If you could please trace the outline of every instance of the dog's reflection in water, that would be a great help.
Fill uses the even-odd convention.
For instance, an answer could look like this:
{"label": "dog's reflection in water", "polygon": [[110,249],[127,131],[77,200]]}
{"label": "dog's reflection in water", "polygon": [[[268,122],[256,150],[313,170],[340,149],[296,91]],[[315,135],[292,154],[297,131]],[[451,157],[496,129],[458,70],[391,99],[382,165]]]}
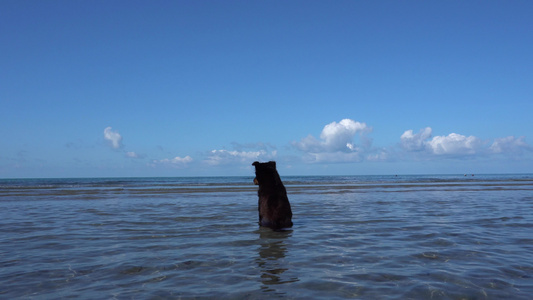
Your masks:
{"label": "dog's reflection in water", "polygon": [[289,270],[289,265],[285,258],[287,252],[286,239],[292,235],[292,230],[280,231],[273,231],[272,229],[262,227],[257,230],[260,236],[260,245],[258,249],[259,256],[256,260],[261,272],[262,289],[266,292],[276,292],[274,285],[284,284],[298,281],[298,278],[288,278],[283,274]]}

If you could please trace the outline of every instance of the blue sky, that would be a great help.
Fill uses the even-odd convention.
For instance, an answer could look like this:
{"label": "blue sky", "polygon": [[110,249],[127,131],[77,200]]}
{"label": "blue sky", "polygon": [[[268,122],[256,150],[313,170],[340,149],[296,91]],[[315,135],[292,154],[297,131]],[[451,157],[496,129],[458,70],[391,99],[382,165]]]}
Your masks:
{"label": "blue sky", "polygon": [[533,107],[533,36],[533,1],[104,1],[8,1],[0,1],[0,178],[30,177],[199,176],[222,175],[253,175],[252,161],[276,160],[281,175],[422,174],[449,173],[521,173],[533,171],[533,129],[531,118]]}

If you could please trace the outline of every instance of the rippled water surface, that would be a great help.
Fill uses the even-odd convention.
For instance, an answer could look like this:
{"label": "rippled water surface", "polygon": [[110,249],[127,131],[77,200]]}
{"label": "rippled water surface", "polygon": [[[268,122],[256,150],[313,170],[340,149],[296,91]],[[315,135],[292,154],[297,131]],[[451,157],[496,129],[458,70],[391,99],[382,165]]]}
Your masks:
{"label": "rippled water surface", "polygon": [[294,227],[290,231],[277,232],[257,226],[257,187],[252,184],[252,177],[184,178],[41,179],[0,180],[0,299],[54,299],[63,298],[108,299],[209,298],[256,299],[286,298],[305,299],[361,298],[366,299],[529,299],[533,293],[533,175],[436,175],[427,176],[282,177],[287,188],[293,212]]}

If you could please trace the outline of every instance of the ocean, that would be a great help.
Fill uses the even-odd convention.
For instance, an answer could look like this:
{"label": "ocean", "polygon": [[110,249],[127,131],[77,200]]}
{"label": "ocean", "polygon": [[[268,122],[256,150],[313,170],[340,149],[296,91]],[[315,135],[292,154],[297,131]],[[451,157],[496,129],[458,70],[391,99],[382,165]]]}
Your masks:
{"label": "ocean", "polygon": [[0,299],[298,299],[531,299],[533,292],[533,174],[497,175],[453,175],[365,176],[282,176],[293,209],[293,229],[278,232],[258,226],[257,187],[252,184],[253,177],[45,179],[0,179]]}

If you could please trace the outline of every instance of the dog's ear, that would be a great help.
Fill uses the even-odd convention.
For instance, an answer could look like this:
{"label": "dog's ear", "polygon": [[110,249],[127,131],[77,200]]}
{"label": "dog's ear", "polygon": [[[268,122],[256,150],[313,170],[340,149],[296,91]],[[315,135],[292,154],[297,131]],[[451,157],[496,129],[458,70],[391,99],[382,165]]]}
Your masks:
{"label": "dog's ear", "polygon": [[268,163],[270,167],[276,168],[276,162],[274,161],[269,161]]}
{"label": "dog's ear", "polygon": [[257,166],[259,163],[260,162],[256,161],[252,163],[253,166]]}

